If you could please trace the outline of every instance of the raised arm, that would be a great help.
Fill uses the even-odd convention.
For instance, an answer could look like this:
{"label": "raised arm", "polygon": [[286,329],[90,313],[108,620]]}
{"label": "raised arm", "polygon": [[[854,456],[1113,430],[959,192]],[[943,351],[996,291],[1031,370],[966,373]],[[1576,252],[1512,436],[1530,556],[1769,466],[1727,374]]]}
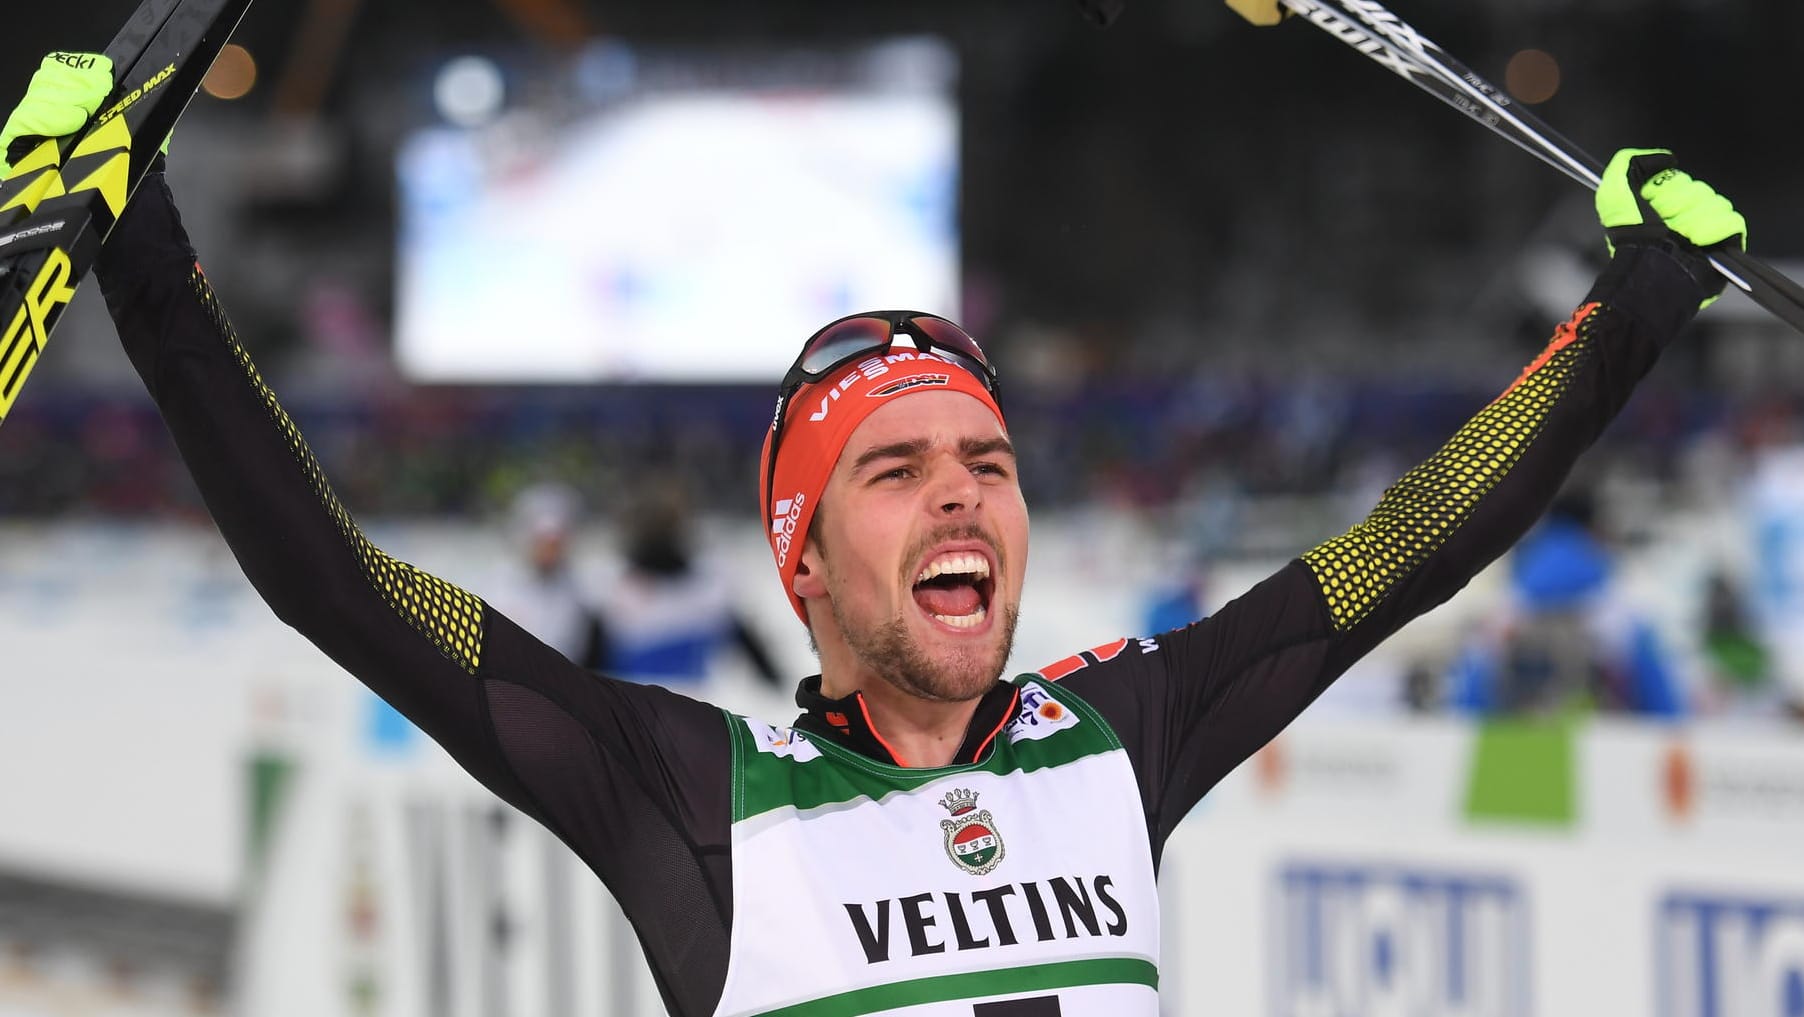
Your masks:
{"label": "raised arm", "polygon": [[97,264],[98,279],[126,351],[158,407],[221,532],[253,586],[278,616],[435,736],[456,747],[462,761],[492,786],[507,783],[487,739],[475,675],[484,657],[488,613],[478,597],[390,557],[369,542],[334,495],[317,461],[240,344],[188,244],[160,173],[149,176]]}
{"label": "raised arm", "polygon": [[[724,955],[731,900],[726,851],[730,780],[727,718],[715,708],[656,688],[608,680],[574,665],[464,590],[385,553],[368,541],[331,489],[316,458],[235,335],[184,234],[161,173],[152,173],[135,197],[97,265],[101,286],[127,352],[156,403],[225,540],[253,585],[279,617],[430,734],[486,786],[557,833],[596,870],[634,917],[682,901],[681,937],[669,949]],[[703,1009],[713,972],[705,963],[694,985],[663,985],[681,1013]],[[681,958],[654,956],[654,961],[672,971]]]}
{"label": "raised arm", "polygon": [[[1581,306],[1516,380],[1431,456],[1387,490],[1372,512],[1350,530],[1313,548],[1210,618],[1124,650],[1113,664],[1076,673],[1069,681],[1119,722],[1136,760],[1149,816],[1162,837],[1214,783],[1275,735],[1354,662],[1403,624],[1448,599],[1517,540],[1541,516],[1576,460],[1614,417],[1668,342],[1723,286],[1698,249],[1660,220],[1709,245],[1746,230],[1725,200],[1689,178],[1670,170],[1643,189],[1652,203],[1644,219],[1629,224],[1620,204],[1600,208],[1615,245],[1613,259]],[[1620,181],[1638,153],[1627,153],[1611,166]],[[1649,203],[1627,198],[1631,211]]]}
{"label": "raised arm", "polygon": [[[152,166],[102,250],[95,271],[127,353],[154,400],[220,531],[250,581],[279,617],[425,730],[486,786],[557,834],[599,875],[641,929],[656,916],[662,934],[643,942],[668,1006],[673,1013],[710,1013],[724,981],[732,898],[728,845],[731,783],[729,718],[711,706],[655,688],[619,682],[582,670],[459,587],[386,554],[367,540],[329,485],[319,463],[238,340],[190,245],[159,166]],[[110,86],[109,75],[70,73],[90,61],[47,59],[3,129],[5,138],[35,145],[34,134],[74,132],[87,122]]]}

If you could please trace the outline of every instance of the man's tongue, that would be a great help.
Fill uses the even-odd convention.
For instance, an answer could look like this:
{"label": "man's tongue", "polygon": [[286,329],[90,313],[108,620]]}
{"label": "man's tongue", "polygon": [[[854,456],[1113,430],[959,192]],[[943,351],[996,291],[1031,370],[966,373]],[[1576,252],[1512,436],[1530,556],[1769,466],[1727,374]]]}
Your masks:
{"label": "man's tongue", "polygon": [[917,586],[913,592],[916,602],[929,614],[955,617],[969,615],[975,612],[981,604],[981,597],[975,586],[968,583],[940,585],[930,583]]}

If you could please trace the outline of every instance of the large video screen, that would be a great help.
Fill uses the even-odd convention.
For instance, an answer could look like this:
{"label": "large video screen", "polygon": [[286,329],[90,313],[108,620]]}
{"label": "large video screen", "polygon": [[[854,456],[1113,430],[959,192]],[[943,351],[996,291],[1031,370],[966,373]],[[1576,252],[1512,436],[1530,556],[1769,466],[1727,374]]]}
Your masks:
{"label": "large video screen", "polygon": [[399,158],[399,239],[396,354],[404,375],[423,382],[519,383],[772,381],[782,373],[809,332],[837,316],[863,309],[909,307],[958,314],[957,122],[951,53],[936,41],[910,40],[807,58],[737,54],[732,61],[611,51],[601,99],[565,95],[516,106],[511,95],[481,126],[430,126],[405,140]]}

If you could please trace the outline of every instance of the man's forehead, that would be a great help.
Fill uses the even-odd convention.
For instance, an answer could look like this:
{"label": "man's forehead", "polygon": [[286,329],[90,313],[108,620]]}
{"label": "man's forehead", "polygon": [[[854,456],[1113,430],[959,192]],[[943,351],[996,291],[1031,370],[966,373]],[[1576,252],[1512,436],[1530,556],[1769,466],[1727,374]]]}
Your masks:
{"label": "man's forehead", "polygon": [[943,391],[917,394],[897,399],[874,411],[856,427],[843,448],[840,459],[842,465],[855,460],[873,447],[919,442],[929,447],[943,445],[956,446],[973,441],[1007,440],[1007,433],[1001,422],[982,401],[963,392]]}

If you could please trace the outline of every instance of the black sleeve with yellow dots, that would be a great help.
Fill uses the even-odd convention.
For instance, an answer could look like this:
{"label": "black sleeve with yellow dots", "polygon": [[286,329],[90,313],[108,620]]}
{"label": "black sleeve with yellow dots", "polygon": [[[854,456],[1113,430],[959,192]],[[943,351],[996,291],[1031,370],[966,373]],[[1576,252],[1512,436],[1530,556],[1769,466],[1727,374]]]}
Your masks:
{"label": "black sleeve with yellow dots", "polygon": [[1559,325],[1548,345],[1504,392],[1482,409],[1434,454],[1391,486],[1365,520],[1301,556],[1319,588],[1333,630],[1347,638],[1333,660],[1344,666],[1412,618],[1443,602],[1507,549],[1541,516],[1576,462],[1619,411],[1666,344],[1696,312],[1697,284],[1669,251],[1640,246],[1622,250],[1569,321]]}
{"label": "black sleeve with yellow dots", "polygon": [[1207,790],[1281,731],[1361,656],[1405,623],[1448,599],[1517,540],[1542,515],[1576,460],[1615,416],[1665,345],[1693,315],[1702,294],[1674,252],[1651,248],[1623,248],[1583,304],[1510,386],[1462,427],[1442,448],[1392,486],[1363,522],[1313,548],[1212,615],[1184,628],[1112,647],[1110,656],[1061,680],[1099,710],[1117,731],[1133,762],[1155,851]]}
{"label": "black sleeve with yellow dots", "polygon": [[570,663],[470,593],[377,549],[335,497],[317,460],[240,343],[196,261],[160,173],[148,176],[102,253],[97,274],[124,346],[156,404],[219,529],[252,584],[278,616],[427,732],[490,789],[555,832],[604,880],[640,929],[671,1012],[709,1013],[723,980],[732,902],[729,855],[730,736],[725,717],[717,708],[657,688],[604,679]]}

